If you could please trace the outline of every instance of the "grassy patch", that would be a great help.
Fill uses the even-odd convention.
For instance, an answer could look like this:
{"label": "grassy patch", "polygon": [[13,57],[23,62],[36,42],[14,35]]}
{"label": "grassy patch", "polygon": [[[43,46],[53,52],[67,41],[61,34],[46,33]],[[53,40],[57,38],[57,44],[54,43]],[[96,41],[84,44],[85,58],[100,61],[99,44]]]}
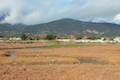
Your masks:
{"label": "grassy patch", "polygon": [[77,48],[81,46],[80,44],[72,43],[67,43],[54,41],[48,41],[47,43],[49,44],[45,46],[41,46],[38,48]]}
{"label": "grassy patch", "polygon": [[51,45],[38,47],[41,48],[76,48],[80,47],[80,45],[74,44],[68,44],[64,45],[60,44],[53,44]]}

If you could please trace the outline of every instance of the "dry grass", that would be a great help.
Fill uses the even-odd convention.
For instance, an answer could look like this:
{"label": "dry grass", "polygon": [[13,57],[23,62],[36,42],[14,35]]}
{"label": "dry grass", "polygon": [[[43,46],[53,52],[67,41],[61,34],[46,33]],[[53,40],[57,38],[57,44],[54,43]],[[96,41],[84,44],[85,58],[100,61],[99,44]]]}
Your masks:
{"label": "dry grass", "polygon": [[7,42],[3,43],[5,42],[0,42],[0,50],[13,49],[22,49],[27,48],[38,47],[47,45],[47,43],[41,42],[18,42],[20,43],[14,42]]}
{"label": "dry grass", "polygon": [[[15,45],[11,46],[11,44],[5,43],[0,43],[0,73],[0,80],[43,80],[120,80],[120,44],[105,44],[83,45],[85,46],[81,45],[78,48],[78,45],[73,47],[74,46],[70,47],[64,46],[63,48],[61,47],[49,47],[45,48],[41,47],[39,48],[38,46],[44,46],[43,43],[38,44],[36,43],[28,44],[24,44],[16,43]],[[9,51],[10,52],[9,56],[2,56],[7,53],[7,55]],[[33,47],[35,48],[23,48],[25,46]],[[22,49],[16,49],[17,46],[17,48],[21,47]],[[11,52],[14,52],[14,55],[11,54]],[[20,45],[22,46],[18,46],[18,44]],[[1,46],[1,45],[5,45],[3,46]],[[37,48],[34,47],[36,47],[37,45]]]}

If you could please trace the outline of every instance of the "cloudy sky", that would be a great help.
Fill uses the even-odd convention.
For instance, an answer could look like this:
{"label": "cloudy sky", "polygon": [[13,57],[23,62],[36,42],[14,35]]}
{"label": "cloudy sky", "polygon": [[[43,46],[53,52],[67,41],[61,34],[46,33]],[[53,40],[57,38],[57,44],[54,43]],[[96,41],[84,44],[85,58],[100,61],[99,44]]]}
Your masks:
{"label": "cloudy sky", "polygon": [[87,21],[102,22],[107,21],[105,22],[110,22],[119,23],[120,25],[120,0],[0,0],[0,16],[5,15],[7,15],[3,21],[1,22],[5,23],[9,23],[14,24],[18,23],[31,24],[36,24],[43,23],[59,19],[64,18],[70,18]]}

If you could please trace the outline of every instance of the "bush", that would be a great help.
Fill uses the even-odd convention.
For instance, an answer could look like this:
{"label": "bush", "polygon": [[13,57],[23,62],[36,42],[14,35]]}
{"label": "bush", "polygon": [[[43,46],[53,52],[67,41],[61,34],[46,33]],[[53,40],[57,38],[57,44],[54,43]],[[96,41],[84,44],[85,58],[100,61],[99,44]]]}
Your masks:
{"label": "bush", "polygon": [[93,40],[102,39],[100,37],[92,36],[90,37],[86,38],[88,39]]}
{"label": "bush", "polygon": [[83,36],[76,36],[77,41],[78,40],[83,39]]}
{"label": "bush", "polygon": [[25,34],[22,34],[21,37],[22,40],[27,40],[28,38],[29,37]]}
{"label": "bush", "polygon": [[46,35],[46,38],[44,38],[48,40],[52,40],[56,39],[56,36],[51,34]]}

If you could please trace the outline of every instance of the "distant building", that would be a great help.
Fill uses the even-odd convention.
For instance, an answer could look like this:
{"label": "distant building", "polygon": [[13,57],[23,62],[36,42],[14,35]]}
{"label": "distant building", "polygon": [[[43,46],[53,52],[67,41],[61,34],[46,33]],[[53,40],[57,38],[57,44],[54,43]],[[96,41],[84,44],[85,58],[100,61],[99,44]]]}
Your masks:
{"label": "distant building", "polygon": [[63,42],[70,42],[72,40],[70,39],[56,39],[56,41]]}
{"label": "distant building", "polygon": [[3,38],[0,38],[0,40],[3,40]]}
{"label": "distant building", "polygon": [[116,37],[115,39],[114,37],[114,41],[120,43],[120,37]]}
{"label": "distant building", "polygon": [[72,42],[70,41],[75,42],[88,43],[105,43],[103,36],[101,39],[92,40],[88,39],[74,40],[76,39],[57,39],[57,41],[64,42]]}
{"label": "distant building", "polygon": [[46,38],[47,35],[45,34],[37,34],[39,35],[34,35],[33,38],[36,39],[42,39]]}
{"label": "distant building", "polygon": [[11,40],[16,40],[14,41],[23,40],[21,38],[13,37],[8,39]]}
{"label": "distant building", "polygon": [[86,43],[105,43],[103,36],[101,39],[92,40],[88,39],[75,40],[75,42],[79,42]]}

